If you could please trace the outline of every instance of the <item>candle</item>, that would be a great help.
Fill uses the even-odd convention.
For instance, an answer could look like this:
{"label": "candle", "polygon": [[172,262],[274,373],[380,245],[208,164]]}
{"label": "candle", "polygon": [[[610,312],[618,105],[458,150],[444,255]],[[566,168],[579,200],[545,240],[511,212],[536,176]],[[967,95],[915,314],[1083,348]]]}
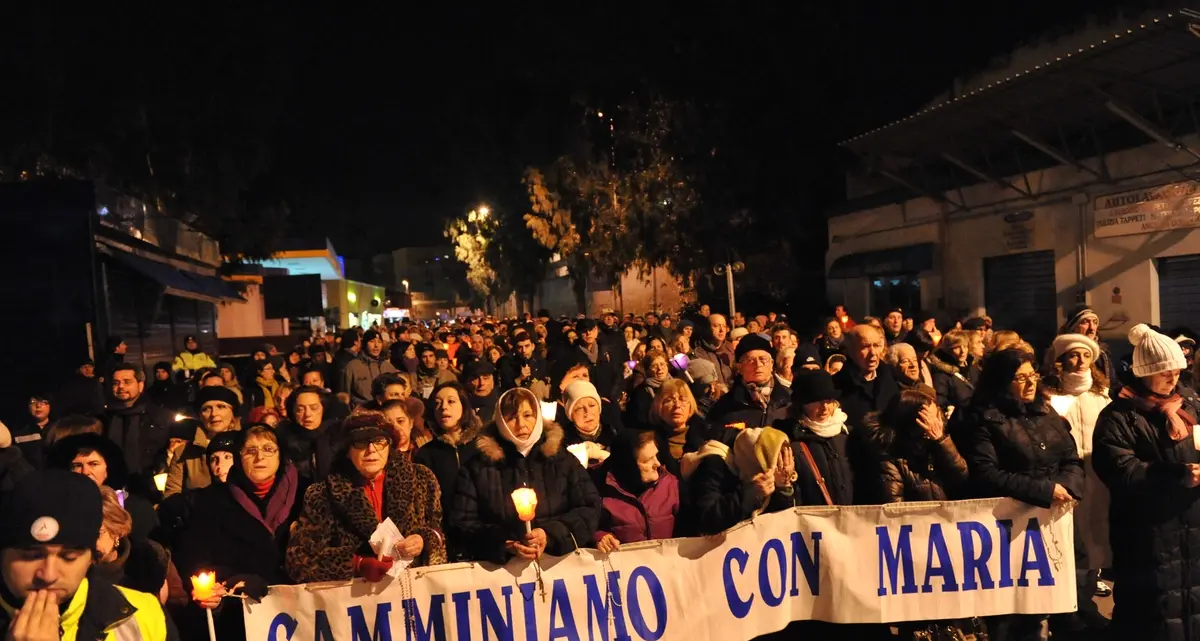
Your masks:
{"label": "candle", "polygon": [[191,577],[191,581],[193,586],[194,600],[204,600],[212,597],[214,593],[215,581],[215,572],[202,572]]}
{"label": "candle", "polygon": [[168,476],[167,473],[160,473],[153,476],[154,483],[157,488],[159,492],[164,492],[166,485]]}
{"label": "candle", "polygon": [[541,414],[544,421],[554,421],[557,415],[558,404],[556,402],[548,401],[541,401],[540,404]]}
{"label": "candle", "polygon": [[531,531],[531,522],[535,516],[538,499],[536,493],[532,488],[524,487],[515,489],[512,495],[512,499],[520,519],[525,522],[527,533]]}
{"label": "candle", "polygon": [[677,353],[671,360],[676,367],[681,370],[686,370],[689,364],[689,360],[687,356],[682,353]]}

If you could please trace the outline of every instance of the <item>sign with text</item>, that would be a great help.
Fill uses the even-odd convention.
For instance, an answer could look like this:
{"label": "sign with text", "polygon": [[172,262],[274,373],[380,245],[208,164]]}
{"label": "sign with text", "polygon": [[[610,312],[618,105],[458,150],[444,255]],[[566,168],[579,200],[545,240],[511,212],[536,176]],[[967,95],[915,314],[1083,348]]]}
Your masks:
{"label": "sign with text", "polygon": [[1138,190],[1101,196],[1094,201],[1095,235],[1100,238],[1200,227],[1200,186],[1192,182],[1182,182]]}
{"label": "sign with text", "polygon": [[739,641],[782,629],[791,621],[815,619],[839,623],[874,623],[946,619],[1014,613],[1039,614],[1070,612],[1076,608],[1072,519],[1069,509],[1045,510],[1006,499],[807,508],[761,516],[713,537],[665,540],[629,546],[608,556],[589,549],[563,557],[546,557],[537,565],[514,561],[500,568],[475,563],[410,569],[400,577],[373,584],[354,582],[273,587],[261,603],[245,603],[246,639],[253,641],[330,641],[337,639],[388,641],[546,640]]}

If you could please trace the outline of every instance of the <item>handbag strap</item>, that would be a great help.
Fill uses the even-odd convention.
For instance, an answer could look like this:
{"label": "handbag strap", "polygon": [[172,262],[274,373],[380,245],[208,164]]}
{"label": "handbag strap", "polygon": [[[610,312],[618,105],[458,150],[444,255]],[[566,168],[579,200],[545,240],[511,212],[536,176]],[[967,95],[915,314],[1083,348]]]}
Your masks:
{"label": "handbag strap", "polygon": [[819,486],[827,506],[833,506],[834,502],[832,500],[825,481],[812,455],[807,443],[800,441],[799,444],[806,460],[809,465],[816,480]]}

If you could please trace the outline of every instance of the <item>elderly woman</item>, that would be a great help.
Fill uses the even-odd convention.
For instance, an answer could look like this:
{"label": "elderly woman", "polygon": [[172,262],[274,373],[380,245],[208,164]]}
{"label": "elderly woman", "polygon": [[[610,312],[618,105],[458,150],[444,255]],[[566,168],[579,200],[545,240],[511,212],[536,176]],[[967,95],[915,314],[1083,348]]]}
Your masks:
{"label": "elderly woman", "polygon": [[974,359],[971,352],[971,332],[955,330],[946,334],[929,358],[932,369],[932,378],[938,404],[947,414],[952,414],[954,410],[964,408],[969,404],[979,377],[979,369],[972,366]]}
{"label": "elderly woman", "polygon": [[[304,507],[287,553],[287,568],[291,577],[300,582],[332,581],[361,577],[373,582],[381,581],[398,558],[409,559],[418,567],[446,562],[446,549],[442,532],[442,502],[436,478],[428,468],[413,463],[408,457],[391,455],[396,445],[394,429],[386,417],[377,412],[364,412],[348,418],[343,427],[344,438],[333,470],[326,479],[310,487],[304,496]],[[391,542],[387,549],[374,551],[369,540],[379,524],[390,518],[405,538]]]}
{"label": "elderly woman", "polygon": [[612,446],[612,454],[601,468],[604,484],[600,486],[601,512],[599,528],[594,537],[597,549],[606,553],[618,550],[621,544],[656,539],[665,539],[675,537],[675,526],[680,507],[680,491],[678,479],[666,471],[660,463],[654,432],[627,430],[618,436]]}
{"label": "elderly woman", "polygon": [[206,487],[211,483],[206,451],[209,441],[218,434],[229,431],[237,431],[242,428],[238,414],[238,401],[235,392],[224,386],[202,387],[197,393],[195,404],[200,413],[201,428],[197,430],[191,443],[186,446],[180,455],[174,458],[168,469],[164,497]]}
{"label": "elderly woman", "polygon": [[665,351],[653,350],[648,352],[640,365],[640,369],[644,376],[640,383],[630,391],[623,420],[623,424],[635,427],[648,425],[650,416],[650,408],[658,391],[666,381],[671,380],[669,362]]}
{"label": "elderly woman", "polygon": [[[267,426],[257,425],[245,431],[239,444],[236,464],[229,470],[227,483],[215,483],[195,493],[191,516],[176,548],[178,567],[187,577],[202,571],[215,572],[218,585],[213,598],[195,602],[201,608],[218,609],[218,639],[243,638],[242,606],[239,601],[222,602],[223,597],[234,591],[261,600],[269,584],[291,584],[284,570],[284,555],[291,525],[298,516],[301,486],[295,467],[282,459],[277,434]],[[198,617],[196,608],[190,612],[192,617]]]}
{"label": "elderly woman", "polygon": [[686,382],[678,379],[671,379],[661,386],[650,409],[649,425],[654,429],[660,460],[669,472],[681,478],[681,461],[685,454],[698,451],[703,444],[712,437],[709,425],[696,413],[697,407],[695,398]]}
{"label": "elderly woman", "polygon": [[[515,557],[534,561],[544,553],[564,555],[592,541],[599,521],[600,499],[595,486],[584,468],[563,446],[563,429],[553,422],[544,422],[536,396],[527,389],[515,388],[500,396],[494,420],[476,441],[480,455],[465,465],[459,479],[450,520],[451,536],[467,548],[468,558],[502,564]],[[527,533],[511,497],[515,489],[524,487],[533,488],[538,498],[531,531]]]}
{"label": "elderly woman", "polygon": [[564,392],[563,401],[568,419],[568,423],[565,427],[564,446],[568,447],[581,444],[586,448],[586,453],[589,469],[597,466],[609,457],[609,449],[618,433],[618,427],[604,422],[603,409],[604,403],[594,385],[587,381],[577,381],[570,384]]}
{"label": "elderly woman", "polygon": [[411,458],[419,448],[433,439],[426,429],[423,422],[424,403],[416,397],[408,397],[404,399],[388,400],[382,404],[380,411],[391,423],[395,432],[396,446],[395,451]]}
{"label": "elderly woman", "polygon": [[1112,638],[1151,641],[1200,638],[1200,614],[1195,605],[1200,587],[1200,562],[1195,541],[1200,538],[1200,453],[1196,446],[1200,405],[1193,392],[1178,384],[1180,372],[1188,367],[1182,350],[1174,340],[1143,325],[1136,325],[1127,336],[1133,346],[1131,376],[1126,378],[1117,398],[1101,412],[1095,426],[1093,461],[1095,472],[1111,492],[1110,527],[1115,608],[1112,621]]}

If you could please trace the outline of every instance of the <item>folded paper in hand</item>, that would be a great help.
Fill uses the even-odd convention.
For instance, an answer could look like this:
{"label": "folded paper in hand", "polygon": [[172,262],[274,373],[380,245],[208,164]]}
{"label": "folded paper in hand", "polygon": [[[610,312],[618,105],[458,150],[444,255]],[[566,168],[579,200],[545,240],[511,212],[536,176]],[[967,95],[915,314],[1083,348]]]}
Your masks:
{"label": "folded paper in hand", "polygon": [[369,539],[369,544],[379,559],[385,556],[393,558],[393,564],[387,574],[393,577],[398,577],[412,562],[412,558],[398,558],[394,550],[394,546],[403,540],[404,536],[389,517],[380,523]]}

